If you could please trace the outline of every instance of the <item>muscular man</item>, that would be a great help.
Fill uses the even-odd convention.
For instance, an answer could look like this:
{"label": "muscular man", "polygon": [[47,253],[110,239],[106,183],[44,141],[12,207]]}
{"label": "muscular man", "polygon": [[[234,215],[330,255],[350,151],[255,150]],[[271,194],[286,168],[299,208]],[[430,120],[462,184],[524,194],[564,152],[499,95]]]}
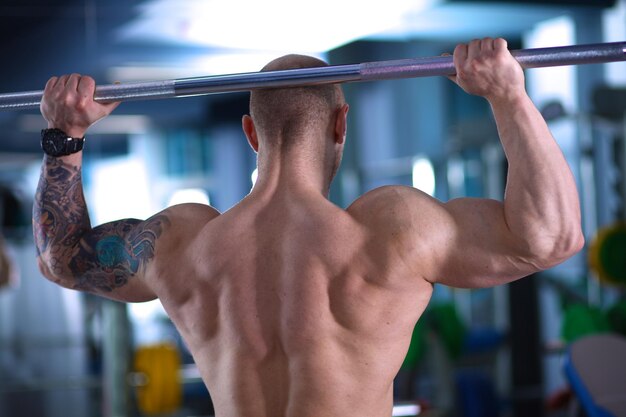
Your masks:
{"label": "muscular man", "polygon": [[[34,210],[34,230],[42,274],[59,285],[125,301],[145,301],[158,297],[188,345],[213,397],[217,417],[326,417],[354,415],[366,417],[390,416],[393,380],[406,354],[413,328],[428,303],[434,283],[473,288],[503,284],[554,265],[576,253],[583,245],[577,192],[572,175],[544,121],[525,92],[523,72],[501,39],[485,39],[457,46],[453,55],[458,74],[453,78],[465,91],[485,97],[490,102],[509,163],[505,202],[465,198],[442,203],[411,187],[387,186],[364,194],[345,211],[327,200],[330,183],[339,166],[346,135],[347,106],[339,85],[258,91],[251,94],[249,115],[243,116],[243,129],[258,158],[259,179],[247,198],[222,215],[209,206],[188,204],[171,207],[145,221],[126,219],[91,228],[81,186],[81,151],[64,156],[51,149],[44,160]],[[41,108],[49,127],[60,129],[73,138],[81,138],[91,124],[110,113],[116,105],[93,102],[94,80],[75,74],[51,78],[46,86]],[[326,65],[316,59],[291,55],[272,61],[265,70]]]}

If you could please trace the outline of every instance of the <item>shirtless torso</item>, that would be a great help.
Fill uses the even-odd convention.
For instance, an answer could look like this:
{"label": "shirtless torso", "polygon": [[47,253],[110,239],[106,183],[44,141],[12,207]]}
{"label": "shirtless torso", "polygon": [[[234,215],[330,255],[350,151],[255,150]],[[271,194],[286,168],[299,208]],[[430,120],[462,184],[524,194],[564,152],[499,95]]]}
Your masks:
{"label": "shirtless torso", "polygon": [[[127,219],[91,228],[81,188],[81,153],[60,157],[45,157],[32,220],[42,274],[61,285],[125,301],[141,301],[159,298],[189,347],[213,398],[217,417],[335,417],[351,415],[382,417],[391,415],[393,380],[406,354],[414,326],[428,304],[435,282],[464,288],[500,285],[557,263],[577,252],[583,244],[577,192],[569,168],[538,111],[524,92],[521,71],[502,42],[484,41],[454,52],[460,83],[466,90],[489,98],[510,165],[505,202],[479,199],[457,199],[444,204],[411,187],[388,186],[367,193],[345,210],[330,203],[311,179],[316,170],[302,168],[311,158],[284,158],[264,167],[264,180],[240,203],[222,215],[210,207],[190,204],[172,207],[145,221]],[[100,105],[91,100],[95,83],[87,77],[72,75],[49,80],[41,109],[51,127],[60,127],[72,136],[81,136],[90,124],[109,113],[115,105]],[[473,67],[465,73],[465,63],[474,60]],[[481,45],[496,49],[480,53]],[[493,61],[504,69],[493,70]]]}
{"label": "shirtless torso", "polygon": [[433,287],[415,272],[390,245],[386,237],[366,220],[365,207],[342,210],[320,196],[307,196],[275,195],[270,198],[251,196],[226,213],[211,220],[204,226],[189,224],[197,232],[187,245],[177,246],[167,259],[178,259],[168,265],[154,261],[154,289],[191,349],[214,400],[218,416],[336,416],[353,414],[376,417],[388,415],[392,401],[392,382],[406,354],[413,327],[429,300]]}

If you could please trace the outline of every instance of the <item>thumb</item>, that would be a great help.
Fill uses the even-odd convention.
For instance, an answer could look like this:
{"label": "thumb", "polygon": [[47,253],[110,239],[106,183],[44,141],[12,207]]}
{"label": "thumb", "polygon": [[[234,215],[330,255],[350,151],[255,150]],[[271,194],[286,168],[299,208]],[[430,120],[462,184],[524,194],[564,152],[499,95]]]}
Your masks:
{"label": "thumb", "polygon": [[115,102],[105,103],[103,105],[109,114],[122,103],[119,101]]}

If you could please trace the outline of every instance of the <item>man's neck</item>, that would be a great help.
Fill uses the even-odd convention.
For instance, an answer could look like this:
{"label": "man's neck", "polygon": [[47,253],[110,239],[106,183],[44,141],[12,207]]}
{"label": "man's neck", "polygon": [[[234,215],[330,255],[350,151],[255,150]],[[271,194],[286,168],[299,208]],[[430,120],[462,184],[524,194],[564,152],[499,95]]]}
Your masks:
{"label": "man's neck", "polygon": [[258,176],[257,181],[253,189],[253,193],[301,192],[318,193],[327,198],[329,190],[329,180],[325,171],[322,160],[304,152],[299,153],[293,152],[287,155],[279,155],[275,154],[270,157],[259,156],[258,167]]}

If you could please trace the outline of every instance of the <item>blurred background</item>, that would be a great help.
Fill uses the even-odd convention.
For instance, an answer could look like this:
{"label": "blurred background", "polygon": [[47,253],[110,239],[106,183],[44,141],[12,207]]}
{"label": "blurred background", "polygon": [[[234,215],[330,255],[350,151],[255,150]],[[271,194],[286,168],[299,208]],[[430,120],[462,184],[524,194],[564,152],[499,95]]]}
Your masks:
{"label": "blurred background", "polygon": [[[461,0],[389,0],[382,3],[347,0],[144,0],[2,0],[0,7],[0,92],[41,90],[50,76],[73,72],[92,75],[98,83],[142,81],[255,71],[274,58],[287,53],[311,54],[338,64],[438,55],[453,51],[455,44],[486,36],[507,38],[511,49],[618,41],[626,41],[626,0],[481,1]],[[511,285],[481,290],[459,290],[437,286],[430,306],[414,333],[411,348],[395,383],[396,415],[421,415],[464,416],[578,416],[590,412],[573,372],[567,372],[573,344],[594,334],[626,335],[626,233],[620,222],[626,219],[626,63],[527,70],[527,89],[542,112],[573,169],[579,188],[587,246],[581,253],[558,267]],[[45,126],[38,111],[0,112],[0,230],[4,238],[0,280],[0,417],[166,416],[212,416],[213,407],[189,354],[158,302],[125,305],[62,289],[40,277],[29,219],[41,161],[39,130]],[[171,204],[191,201],[211,204],[223,212],[238,202],[252,187],[257,162],[240,129],[241,116],[247,112],[247,93],[124,103],[108,118],[89,130],[83,176],[93,225],[125,217],[145,218]],[[487,102],[464,93],[446,78],[432,77],[343,85],[351,107],[345,160],[331,191],[331,201],[344,208],[367,190],[386,184],[412,185],[442,200],[465,196],[503,198],[506,163]],[[582,356],[595,367],[607,355],[593,351]],[[626,387],[612,399],[625,402]]]}

